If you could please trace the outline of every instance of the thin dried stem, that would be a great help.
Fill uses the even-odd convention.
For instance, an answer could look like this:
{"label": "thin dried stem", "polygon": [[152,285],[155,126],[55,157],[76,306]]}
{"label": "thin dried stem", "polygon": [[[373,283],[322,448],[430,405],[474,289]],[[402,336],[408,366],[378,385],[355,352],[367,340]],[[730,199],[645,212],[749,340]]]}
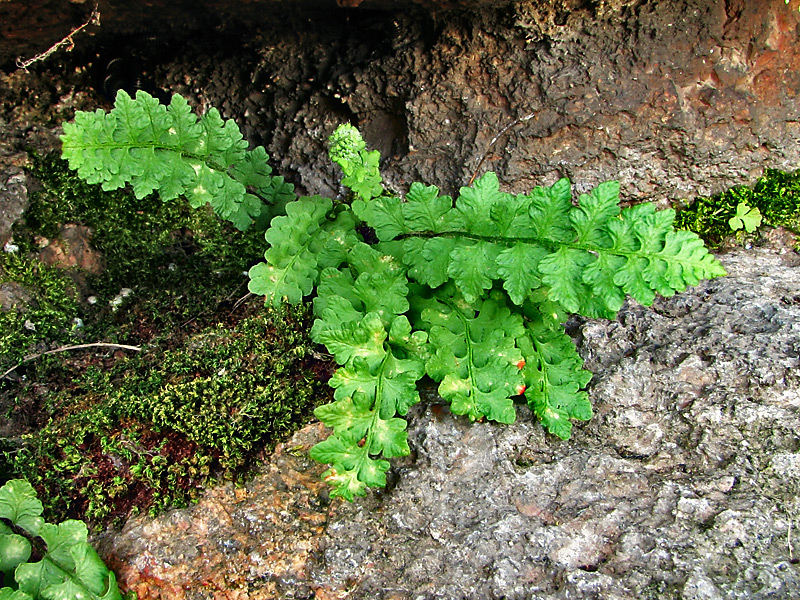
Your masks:
{"label": "thin dried stem", "polygon": [[121,349],[140,352],[141,348],[137,346],[109,343],[95,342],[97,343],[91,343],[75,345],[64,346],[44,352],[26,356],[21,362],[9,369],[0,376],[0,379],[4,378],[23,364],[42,356],[77,349],[82,349],[96,347],[103,347]]}
{"label": "thin dried stem", "polygon": [[535,116],[535,112],[525,116],[517,118],[507,125],[493,138],[477,165],[467,185],[471,185],[477,176],[480,168],[491,150],[501,137],[513,127],[519,124],[527,121],[531,119]]}
{"label": "thin dried stem", "polygon": [[74,43],[73,36],[75,35],[91,24],[100,25],[100,14],[97,3],[87,21],[78,27],[72,30],[67,36],[44,52],[24,61],[18,57],[16,63],[17,67],[27,71],[28,67],[35,63],[46,59],[63,46],[67,45],[66,51],[69,52],[74,48]]}

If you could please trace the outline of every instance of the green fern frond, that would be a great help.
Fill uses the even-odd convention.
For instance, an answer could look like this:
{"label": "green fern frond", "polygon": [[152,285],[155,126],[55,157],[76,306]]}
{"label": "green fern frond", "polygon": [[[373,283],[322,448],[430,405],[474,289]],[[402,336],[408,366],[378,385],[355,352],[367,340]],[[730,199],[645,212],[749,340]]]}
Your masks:
{"label": "green fern frond", "polygon": [[421,320],[428,333],[431,346],[434,350],[426,364],[426,371],[431,378],[440,383],[438,390],[440,395],[450,402],[452,413],[466,415],[473,421],[485,418],[510,424],[516,419],[512,398],[523,383],[518,364],[523,359],[514,341],[524,332],[522,315],[507,308],[503,294],[494,294],[476,306],[465,300],[453,286],[445,286],[423,305]]}
{"label": "green fern frond", "polygon": [[279,203],[290,191],[281,178],[272,178],[267,155],[262,147],[247,151],[247,144],[233,120],[224,121],[217,110],[213,108],[199,118],[193,114],[186,100],[176,94],[166,107],[144,91],[138,91],[134,99],[120,89],[112,111],[78,112],[73,123],[64,123],[62,139],[62,155],[84,180],[101,184],[104,190],[112,190],[131,184],[137,199],[156,191],[165,202],[185,195],[194,208],[209,203],[218,215],[244,230],[261,215],[263,200]]}
{"label": "green fern frond", "polygon": [[266,262],[256,264],[249,271],[249,289],[252,293],[265,296],[267,303],[278,307],[284,300],[297,305],[305,296],[309,295],[319,280],[320,272],[327,267],[338,266],[345,258],[346,252],[355,240],[354,221],[348,212],[333,213],[331,199],[316,196],[301,198],[285,205],[286,215],[275,217],[265,237],[270,246],[265,253]]}
{"label": "green fern frond", "polygon": [[[11,480],[0,488],[0,567],[4,586],[0,591],[0,598],[11,600],[73,600],[77,598],[88,600],[122,600],[113,571],[109,570],[87,541],[88,531],[84,522],[69,519],[58,525],[47,523],[41,518],[43,508],[32,486],[26,480]],[[30,563],[33,543],[44,546],[36,549],[41,559]]]}
{"label": "green fern frond", "polygon": [[498,280],[517,306],[541,286],[547,288],[549,298],[562,304],[567,311],[587,316],[613,318],[628,294],[647,306],[652,303],[656,292],[668,297],[703,279],[724,275],[724,270],[694,234],[672,229],[673,210],[656,211],[650,203],[619,210],[619,184],[610,181],[581,196],[576,207],[569,200],[569,185],[565,179],[548,188],[536,188],[531,194],[515,196],[500,191],[496,174],[488,173],[460,193],[454,205],[446,209],[448,198],[438,198],[435,188],[418,189],[405,200],[383,197],[374,201],[366,217],[382,241],[400,239],[403,243],[403,258],[413,279],[436,288],[450,278],[469,303],[483,298]]}

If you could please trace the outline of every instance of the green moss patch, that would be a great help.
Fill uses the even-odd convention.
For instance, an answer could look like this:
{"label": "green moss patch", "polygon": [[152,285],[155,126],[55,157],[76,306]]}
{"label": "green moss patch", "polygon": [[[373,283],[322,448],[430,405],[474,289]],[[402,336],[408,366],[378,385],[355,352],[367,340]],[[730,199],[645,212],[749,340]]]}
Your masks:
{"label": "green moss patch", "polygon": [[[318,401],[328,401],[328,365],[314,358],[307,334],[310,316],[305,308],[267,310],[259,298],[247,298],[247,269],[262,258],[266,244],[262,231],[241,232],[218,219],[210,210],[193,210],[183,201],[164,203],[154,196],[138,200],[125,189],[107,193],[76,178],[56,154],[31,158],[30,173],[41,183],[13,236],[19,252],[0,254],[0,281],[20,297],[19,307],[0,313],[0,374],[16,366],[0,383],[0,412],[12,424],[0,440],[0,481],[24,476],[36,487],[50,519],[79,518],[97,526],[120,520],[134,512],[186,505],[217,480],[241,480],[263,454],[306,422]],[[42,239],[56,238],[66,222],[92,228],[91,245],[103,258],[105,268],[97,274],[44,266],[37,257]],[[96,342],[139,346],[140,352],[109,348],[58,350],[65,346]]]}
{"label": "green moss patch", "polygon": [[718,246],[733,233],[728,221],[734,216],[740,203],[759,210],[763,217],[763,224],[775,227],[783,227],[795,233],[800,233],[800,172],[788,173],[776,170],[766,169],[763,176],[752,187],[738,186],[719,194],[708,197],[699,197],[687,207],[676,214],[675,227],[696,232],[709,246]]}
{"label": "green moss patch", "polygon": [[155,350],[117,361],[110,368],[94,365],[75,375],[72,387],[52,397],[57,416],[38,431],[25,437],[25,444],[12,456],[13,471],[29,480],[38,489],[49,512],[62,518],[79,517],[96,524],[146,508],[155,513],[167,506],[184,506],[215,481],[241,478],[252,466],[254,459],[309,419],[318,397],[326,393],[305,336],[308,314],[304,308],[280,311],[268,310],[243,320],[231,330],[218,325],[190,338],[181,350],[161,351]]}

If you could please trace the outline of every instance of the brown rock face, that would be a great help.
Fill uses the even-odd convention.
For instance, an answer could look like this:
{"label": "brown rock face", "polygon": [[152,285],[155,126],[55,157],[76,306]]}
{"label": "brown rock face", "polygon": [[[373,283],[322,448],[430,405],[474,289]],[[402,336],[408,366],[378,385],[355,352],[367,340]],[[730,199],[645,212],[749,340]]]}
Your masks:
{"label": "brown rock face", "polygon": [[[386,181],[401,192],[415,179],[454,193],[477,172],[493,169],[514,193],[567,176],[583,191],[606,179],[620,180],[624,198],[678,201],[751,181],[767,167],[791,170],[800,163],[797,93],[800,88],[800,53],[795,51],[799,18],[796,7],[771,0],[721,2],[710,0],[581,3],[567,0],[470,3],[473,11],[443,9],[464,3],[428,2],[438,10],[413,9],[417,2],[366,0],[356,8],[341,8],[330,2],[261,2],[164,2],[100,4],[102,24],[76,36],[76,50],[70,55],[62,52],[35,67],[38,76],[57,77],[54,70],[84,69],[86,86],[105,84],[108,97],[118,88],[144,87],[167,98],[173,91],[187,96],[201,110],[213,105],[238,122],[250,141],[266,146],[275,167],[309,193],[337,193],[338,175],[325,156],[327,136],[340,121],[357,123],[371,146],[382,151]],[[82,23],[90,4],[45,2],[37,21],[30,10],[11,18],[19,2],[1,3],[6,43],[44,39],[55,6],[69,6],[81,17],[60,20],[61,29]],[[43,35],[13,33],[38,21]]]}
{"label": "brown rock face", "polygon": [[91,229],[85,226],[71,223],[62,227],[57,238],[53,240],[42,240],[42,248],[39,252],[40,260],[47,265],[63,268],[76,267],[84,271],[95,274],[100,273],[104,267],[104,261],[102,257],[91,245]]}

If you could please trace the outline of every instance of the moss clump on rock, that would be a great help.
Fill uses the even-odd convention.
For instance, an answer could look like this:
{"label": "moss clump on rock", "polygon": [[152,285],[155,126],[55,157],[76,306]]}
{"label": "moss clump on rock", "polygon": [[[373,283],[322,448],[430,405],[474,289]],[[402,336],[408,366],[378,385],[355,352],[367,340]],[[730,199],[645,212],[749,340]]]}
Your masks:
{"label": "moss clump on rock", "polygon": [[40,430],[27,436],[23,445],[13,456],[14,472],[28,479],[38,490],[50,514],[64,517],[78,517],[96,524],[145,508],[154,513],[169,505],[182,506],[198,496],[202,489],[219,479],[238,479],[252,467],[252,459],[292,433],[310,417],[318,396],[324,393],[305,333],[308,315],[304,308],[279,311],[269,310],[243,320],[231,330],[218,325],[188,339],[183,348],[169,351],[151,351],[117,361],[108,369],[92,367],[77,377],[72,388],[51,399],[58,407],[56,416]]}
{"label": "moss clump on rock", "polygon": [[763,176],[752,186],[737,186],[719,194],[708,197],[699,197],[684,209],[678,212],[675,221],[675,227],[695,232],[710,246],[720,246],[724,240],[733,234],[728,222],[736,213],[737,207],[741,202],[759,210],[762,215],[764,224],[774,227],[783,227],[796,234],[800,233],[800,171],[789,173],[771,169],[766,169]]}
{"label": "moss clump on rock", "polygon": [[[29,172],[40,184],[30,195],[30,206],[14,230],[15,253],[0,253],[0,280],[17,306],[0,313],[0,373],[11,370],[0,382],[0,409],[7,420],[0,435],[0,481],[22,476],[35,485],[51,519],[80,518],[99,526],[140,510],[157,511],[167,506],[187,504],[216,479],[239,479],[253,466],[255,457],[300,427],[310,416],[319,395],[325,401],[327,366],[311,356],[306,309],[266,312],[261,301],[245,299],[248,268],[264,255],[264,232],[239,232],[209,211],[192,209],[183,201],[164,203],[154,196],[138,200],[126,189],[108,193],[76,178],[56,154],[31,157]],[[95,272],[44,265],[40,249],[59,237],[67,223],[92,234],[88,241],[104,266]],[[71,350],[45,355],[48,350],[92,341],[139,346],[139,353],[110,349]]]}

